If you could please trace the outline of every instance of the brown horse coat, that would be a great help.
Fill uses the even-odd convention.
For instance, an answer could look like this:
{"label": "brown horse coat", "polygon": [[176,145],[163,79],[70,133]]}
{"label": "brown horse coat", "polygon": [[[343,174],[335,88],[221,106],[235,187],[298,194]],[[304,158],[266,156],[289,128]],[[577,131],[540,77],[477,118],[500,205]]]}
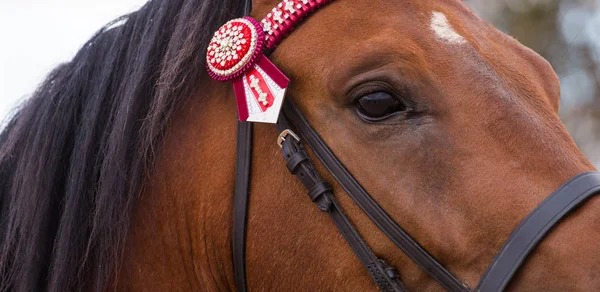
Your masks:
{"label": "brown horse coat", "polygon": [[[546,60],[474,15],[462,1],[392,1],[388,0],[358,1],[339,0],[320,10],[283,42],[271,58],[293,81],[288,97],[297,102],[311,123],[345,165],[387,211],[438,260],[473,288],[501,245],[518,223],[553,190],[580,172],[594,169],[568,135],[557,115],[560,91],[558,79]],[[230,85],[199,79],[203,89],[178,111],[138,209],[129,249],[123,287],[127,290],[233,290],[231,251],[232,200],[235,160],[235,102]],[[370,291],[376,288],[330,220],[315,208],[296,179],[288,174],[275,142],[278,133],[272,125],[255,125],[247,264],[250,291]],[[510,288],[520,291],[588,291],[600,288],[600,250],[593,243],[600,239],[600,202],[595,198],[558,226],[528,260]],[[442,289],[423,273],[361,213],[338,186],[335,194],[374,251],[390,260],[399,269],[402,280],[415,292]],[[364,85],[375,90],[396,89],[419,114],[373,126],[358,119],[352,107],[352,91]],[[431,23],[434,12],[445,15],[449,25],[463,40],[453,43],[435,34]],[[260,20],[278,1],[255,1],[253,16]]]}

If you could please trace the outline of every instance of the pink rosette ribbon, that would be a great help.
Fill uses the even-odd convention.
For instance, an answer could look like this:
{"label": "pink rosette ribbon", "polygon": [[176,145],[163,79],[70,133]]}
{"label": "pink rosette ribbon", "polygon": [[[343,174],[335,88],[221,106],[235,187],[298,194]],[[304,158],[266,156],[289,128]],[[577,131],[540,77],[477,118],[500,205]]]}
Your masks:
{"label": "pink rosette ribbon", "polygon": [[214,80],[232,82],[236,96],[239,119],[243,121],[270,123],[276,123],[282,106],[289,80],[264,54],[266,41],[263,29],[257,21],[250,17],[245,17],[231,20],[224,25],[214,34],[207,51],[207,66],[209,74]]}

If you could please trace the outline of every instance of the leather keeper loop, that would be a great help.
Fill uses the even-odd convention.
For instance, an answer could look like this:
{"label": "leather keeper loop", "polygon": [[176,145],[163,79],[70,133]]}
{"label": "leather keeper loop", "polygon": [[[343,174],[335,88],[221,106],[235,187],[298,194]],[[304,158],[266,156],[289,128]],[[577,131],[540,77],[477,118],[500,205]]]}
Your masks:
{"label": "leather keeper loop", "polygon": [[296,174],[296,172],[299,166],[304,162],[308,160],[308,159],[307,155],[305,151],[301,151],[294,153],[288,160],[287,158],[287,163],[286,165],[288,169],[292,174]]}
{"label": "leather keeper loop", "polygon": [[327,183],[322,181],[317,183],[309,190],[309,195],[313,202],[316,202],[323,194],[327,192],[331,192],[332,190],[331,186]]}

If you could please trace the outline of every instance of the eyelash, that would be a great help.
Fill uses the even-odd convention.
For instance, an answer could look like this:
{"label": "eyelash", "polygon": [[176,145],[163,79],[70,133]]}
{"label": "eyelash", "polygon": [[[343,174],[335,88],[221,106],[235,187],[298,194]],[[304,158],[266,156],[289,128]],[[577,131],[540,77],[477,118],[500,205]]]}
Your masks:
{"label": "eyelash", "polygon": [[408,94],[406,89],[399,90],[385,82],[381,81],[370,81],[362,84],[349,91],[349,105],[351,106],[357,103],[360,98],[377,92],[385,92],[389,94],[400,102],[406,105],[407,108],[414,108],[414,102],[413,102],[407,98]]}
{"label": "eyelash", "polygon": [[378,82],[370,82],[368,83],[364,83],[351,90],[349,94],[350,98],[350,103],[353,104],[357,102],[361,97],[381,91],[386,92],[395,97],[397,96],[392,92],[391,93],[386,83]]}

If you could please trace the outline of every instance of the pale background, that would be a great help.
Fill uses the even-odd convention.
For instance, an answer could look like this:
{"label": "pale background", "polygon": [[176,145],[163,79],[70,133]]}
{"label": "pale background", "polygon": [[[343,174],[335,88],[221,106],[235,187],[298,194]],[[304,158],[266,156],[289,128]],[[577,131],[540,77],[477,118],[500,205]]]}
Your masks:
{"label": "pale background", "polygon": [[7,115],[14,106],[33,93],[36,87],[52,69],[62,62],[69,61],[83,44],[101,27],[120,15],[133,11],[142,6],[147,0],[0,0],[0,120],[5,121]]}
{"label": "pale background", "polygon": [[[561,79],[562,93],[561,118],[581,148],[595,165],[600,167],[600,0],[467,0],[468,4],[483,18],[493,23],[500,29],[510,34],[548,59]],[[147,0],[0,0],[0,121],[4,121],[12,108],[32,93],[48,72],[58,64],[69,60],[81,46],[101,27],[116,17],[139,8]]]}

